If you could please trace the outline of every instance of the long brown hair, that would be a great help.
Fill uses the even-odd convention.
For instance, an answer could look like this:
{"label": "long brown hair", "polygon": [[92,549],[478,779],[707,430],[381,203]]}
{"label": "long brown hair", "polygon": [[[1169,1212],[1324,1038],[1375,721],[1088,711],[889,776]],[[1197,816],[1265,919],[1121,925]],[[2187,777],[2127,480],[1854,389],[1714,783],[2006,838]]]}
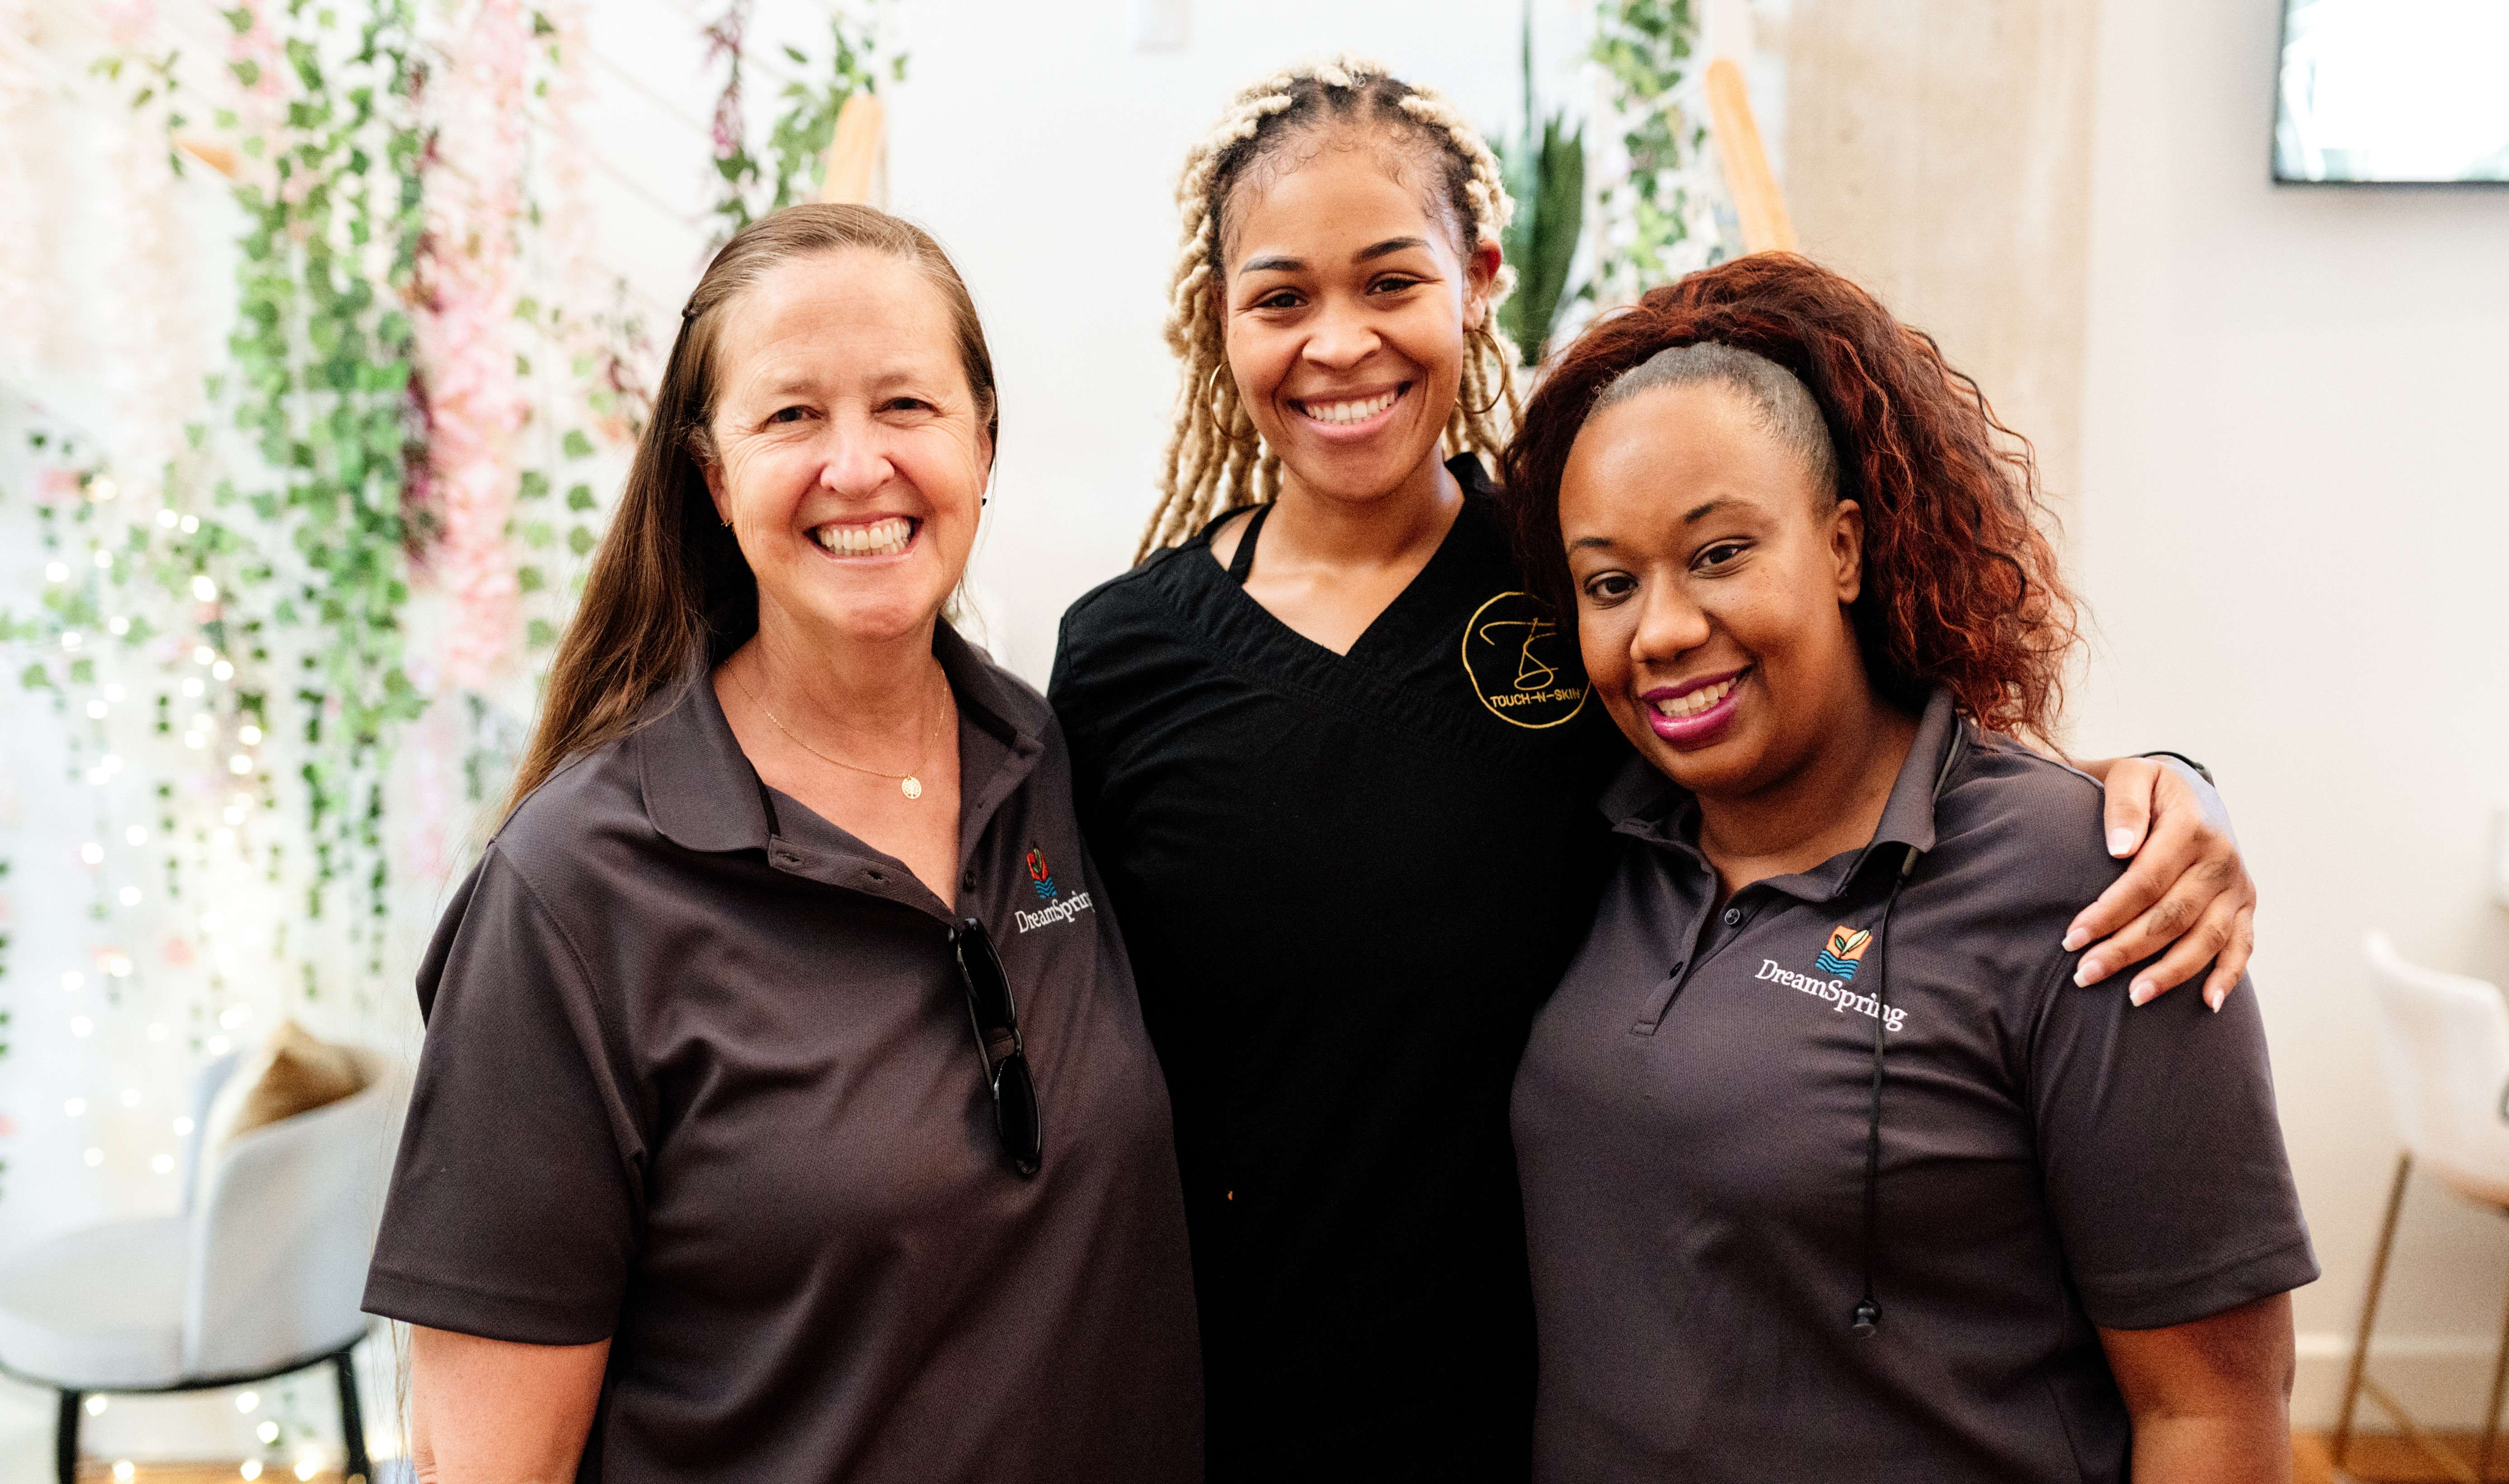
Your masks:
{"label": "long brown hair", "polygon": [[689,677],[697,661],[717,662],[757,629],[758,588],[731,531],[721,525],[707,490],[703,467],[714,459],[709,430],[720,377],[717,352],[726,308],[775,266],[797,258],[849,248],[880,252],[917,266],[951,304],[962,367],[992,446],[998,438],[998,401],[992,365],[978,314],[963,281],[940,245],[918,227],[867,206],[822,204],[778,209],[739,232],[718,252],[687,301],[663,376],[610,528],[594,556],[583,594],[557,650],[539,720],[506,801],[506,815],[570,759],[630,734],[655,698]]}
{"label": "long brown hair", "polygon": [[1862,589],[1850,613],[1867,672],[1879,693],[1902,705],[1921,704],[1929,687],[1940,684],[1985,727],[2049,742],[2061,710],[2064,670],[2078,637],[2076,599],[2062,578],[2030,445],[2000,423],[1974,381],[1947,364],[1931,337],[1903,324],[1854,282],[1793,254],[1760,253],[1693,274],[1597,321],[1553,361],[1505,456],[1506,494],[1528,576],[1571,624],[1575,612],[1559,527],[1557,488],[1574,441],[1597,401],[1621,377],[1669,348],[1712,343],[1746,351],[1785,368],[1813,394],[1836,451],[1838,497],[1857,501],[1864,515]]}

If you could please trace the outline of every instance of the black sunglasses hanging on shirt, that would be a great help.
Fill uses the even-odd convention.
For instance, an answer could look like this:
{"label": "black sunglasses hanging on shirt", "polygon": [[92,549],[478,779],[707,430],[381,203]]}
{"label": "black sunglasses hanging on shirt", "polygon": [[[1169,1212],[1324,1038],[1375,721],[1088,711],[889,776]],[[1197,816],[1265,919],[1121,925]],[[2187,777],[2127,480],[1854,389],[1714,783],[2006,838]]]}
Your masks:
{"label": "black sunglasses hanging on shirt", "polygon": [[1041,1166],[1041,1112],[1022,1038],[1013,995],[1004,969],[982,922],[964,917],[951,934],[999,1139],[1012,1168],[1024,1177],[1036,1175]]}

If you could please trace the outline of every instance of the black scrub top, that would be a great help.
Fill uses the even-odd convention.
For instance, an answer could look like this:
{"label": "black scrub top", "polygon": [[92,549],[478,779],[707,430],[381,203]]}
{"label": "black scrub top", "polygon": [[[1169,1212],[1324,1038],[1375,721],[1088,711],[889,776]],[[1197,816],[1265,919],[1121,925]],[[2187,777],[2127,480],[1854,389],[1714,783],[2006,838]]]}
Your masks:
{"label": "black scrub top", "polygon": [[1342,656],[1302,638],[1252,599],[1211,554],[1211,529],[1084,597],[1066,616],[1050,695],[1071,740],[1081,822],[1120,910],[1150,1032],[1170,1080],[1201,1305],[1215,1480],[1348,1477],[1523,1480],[1528,1464],[1533,1347],[1521,1214],[1507,1127],[1507,1092],[1534,1011],[1554,984],[1591,914],[1606,848],[1593,799],[1627,751],[1554,625],[1521,590],[1475,461],[1449,464],[1468,490],[1463,509],[1427,567]]}
{"label": "black scrub top", "polygon": [[[1719,909],[1691,798],[1635,759],[1606,799],[1619,858],[1588,943],[1535,1026],[1513,1099],[1542,1338],[1536,1478],[1544,1481],[1845,1479],[1984,1484],[2124,1480],[2131,1428],[2094,1326],[2132,1329],[2186,1323],[2313,1280],[2316,1270],[2284,1155],[2256,996],[2243,983],[2217,1016],[2187,990],[2131,1010],[2121,977],[2081,988],[2061,939],[2074,915],[2124,869],[2103,849],[2100,787],[2073,770],[1966,724],[1935,694],[1871,842],[1812,870],[1745,886]],[[1865,1165],[1876,1019],[1887,1042],[1873,1287],[1883,1320],[1869,1339],[1850,1327],[1863,1283]],[[1889,887],[1910,844],[1924,852],[1879,936]]]}
{"label": "black scrub top", "polygon": [[[699,669],[631,735],[566,764],[506,821],[445,915],[420,975],[427,1039],[365,1296],[368,1311],[438,1329],[547,1346],[612,1341],[598,1410],[578,1479],[1195,1484],[1202,1476],[1197,1345],[1169,1109],[1118,937],[1069,806],[1067,756],[1044,700],[943,627],[934,643],[959,706],[961,872],[954,909],[900,864],[758,780]],[[998,1143],[949,931],[956,913],[985,923],[1012,986],[1042,1110],[1043,1159],[1033,1179],[1013,1172]]]}

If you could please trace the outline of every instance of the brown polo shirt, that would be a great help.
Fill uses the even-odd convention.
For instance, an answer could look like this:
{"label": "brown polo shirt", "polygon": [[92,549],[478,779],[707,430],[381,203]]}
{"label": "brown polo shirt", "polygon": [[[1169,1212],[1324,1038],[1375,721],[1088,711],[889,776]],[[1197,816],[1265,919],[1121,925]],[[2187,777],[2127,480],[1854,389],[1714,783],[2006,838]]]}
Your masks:
{"label": "brown polo shirt", "polygon": [[[1540,1340],[1535,1475],[1540,1481],[1829,1479],[1990,1484],[2125,1479],[2131,1428],[2096,1330],[2181,1324],[2301,1285],[2317,1276],[2278,1132],[2257,997],[2243,983],[2217,1017],[2190,990],[2130,1010],[2122,977],[2083,989],[2060,942],[2072,917],[2123,869],[2102,849],[2100,789],[2084,776],[1964,723],[1935,695],[1871,842],[1804,872],[1751,884],[1719,908],[1690,797],[1636,760],[1603,802],[1620,837],[1616,871],[1584,948],[1536,1022],[1513,1094]],[[1873,1287],[1883,1319],[1870,1338],[1850,1328],[1863,1280],[1866,1142],[1876,1018],[1887,1041]],[[1909,845],[1924,851],[1882,937],[1875,934],[1891,882]]]}
{"label": "brown polo shirt", "polygon": [[508,819],[446,912],[419,977],[427,1041],[364,1302],[371,1312],[431,1327],[536,1344],[613,1343],[580,1480],[1196,1481],[1201,1478],[1198,1349],[1169,1108],[1119,936],[1074,821],[1065,742],[1043,700],[943,626],[934,643],[960,707],[962,914],[986,923],[1012,985],[1043,1112],[1042,1171],[1022,1179],[1001,1154],[949,933],[954,913],[906,869],[757,779],[700,671],[634,735],[568,764]]}

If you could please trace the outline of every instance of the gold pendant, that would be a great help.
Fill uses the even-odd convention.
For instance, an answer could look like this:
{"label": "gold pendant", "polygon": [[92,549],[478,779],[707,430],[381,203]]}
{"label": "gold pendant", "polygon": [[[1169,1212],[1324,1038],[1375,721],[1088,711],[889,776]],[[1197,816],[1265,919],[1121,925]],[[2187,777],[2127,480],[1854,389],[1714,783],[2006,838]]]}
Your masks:
{"label": "gold pendant", "polygon": [[911,800],[919,799],[923,792],[923,788],[918,778],[909,775],[901,780],[900,787],[905,798]]}

